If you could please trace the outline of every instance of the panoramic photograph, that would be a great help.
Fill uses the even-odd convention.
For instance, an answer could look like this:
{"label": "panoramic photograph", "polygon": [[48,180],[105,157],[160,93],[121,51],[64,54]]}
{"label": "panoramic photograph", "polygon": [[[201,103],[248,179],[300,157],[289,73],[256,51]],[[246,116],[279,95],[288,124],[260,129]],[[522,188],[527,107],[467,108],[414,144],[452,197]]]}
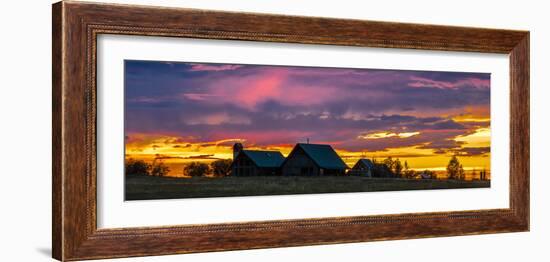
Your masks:
{"label": "panoramic photograph", "polygon": [[490,74],[479,72],[454,72],[233,64],[188,62],[125,60],[124,80],[125,200],[137,200],[332,193],[444,189],[490,188],[491,184]]}

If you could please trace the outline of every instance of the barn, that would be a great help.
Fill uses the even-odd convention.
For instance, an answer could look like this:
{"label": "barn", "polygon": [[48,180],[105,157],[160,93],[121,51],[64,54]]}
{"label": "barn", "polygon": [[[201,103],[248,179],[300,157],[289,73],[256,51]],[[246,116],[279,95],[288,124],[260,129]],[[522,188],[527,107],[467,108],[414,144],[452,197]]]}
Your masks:
{"label": "barn", "polygon": [[281,153],[277,151],[244,150],[241,144],[237,143],[233,148],[234,158],[231,167],[232,175],[237,176],[256,176],[281,175],[281,165],[285,159]]}
{"label": "barn", "polygon": [[351,175],[356,175],[361,176],[372,177],[373,175],[373,170],[375,169],[375,165],[374,164],[371,160],[367,159],[359,159],[357,162],[348,173]]}
{"label": "barn", "polygon": [[332,175],[344,175],[348,167],[330,145],[316,144],[310,144],[298,143],[293,149],[282,164],[281,170],[283,175],[296,176],[309,176]]}

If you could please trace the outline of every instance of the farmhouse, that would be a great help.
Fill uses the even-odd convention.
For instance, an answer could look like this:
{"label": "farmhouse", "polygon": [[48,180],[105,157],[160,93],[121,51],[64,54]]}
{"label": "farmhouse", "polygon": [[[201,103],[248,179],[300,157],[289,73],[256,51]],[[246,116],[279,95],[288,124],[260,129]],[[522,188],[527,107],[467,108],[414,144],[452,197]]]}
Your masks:
{"label": "farmhouse", "polygon": [[320,175],[340,175],[345,174],[345,172],[348,167],[330,145],[316,144],[309,144],[298,143],[291,152],[282,164],[281,169],[283,175],[319,176]]}
{"label": "farmhouse", "polygon": [[233,147],[233,154],[234,158],[231,165],[232,175],[237,176],[257,176],[278,175],[282,174],[280,169],[281,165],[285,159],[281,153],[277,151],[244,150],[241,143],[236,143]]}
{"label": "farmhouse", "polygon": [[371,160],[367,159],[359,159],[358,161],[348,173],[351,175],[355,175],[371,177],[373,176],[373,170],[375,169],[375,165],[374,164]]}

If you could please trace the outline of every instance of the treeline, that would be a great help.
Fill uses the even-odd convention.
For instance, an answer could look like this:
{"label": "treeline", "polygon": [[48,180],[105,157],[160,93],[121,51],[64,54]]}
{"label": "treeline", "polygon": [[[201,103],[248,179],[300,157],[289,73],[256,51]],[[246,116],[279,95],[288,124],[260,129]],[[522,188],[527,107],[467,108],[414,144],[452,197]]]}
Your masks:
{"label": "treeline", "polygon": [[150,164],[142,160],[127,159],[125,162],[125,175],[141,175],[162,176],[166,176],[170,171],[169,167],[165,165],[162,161],[155,160]]}
{"label": "treeline", "polygon": [[[406,160],[403,164],[398,158],[396,159],[389,157],[381,161],[374,159],[372,160],[373,164],[372,173],[372,177],[386,177],[414,179],[422,178],[423,179],[438,179],[436,172],[429,170],[416,171],[411,169]],[[462,180],[466,180],[466,173],[463,167],[456,155],[451,157],[446,168],[447,176],[448,179]],[[472,179],[487,180],[488,178],[486,169],[484,169],[478,172],[474,169],[472,172]]]}
{"label": "treeline", "polygon": [[220,159],[212,162],[208,164],[201,162],[192,162],[186,165],[183,169],[183,175],[193,177],[208,176],[208,175],[216,177],[221,177],[229,175],[231,168],[232,160],[228,159]]}
{"label": "treeline", "polygon": [[[447,176],[449,179],[464,180],[466,179],[466,174],[464,170],[463,165],[461,164],[456,156],[453,156],[449,162],[446,169],[447,171]],[[485,169],[481,170],[478,174],[475,168],[472,172],[472,179],[476,178],[480,180],[486,180],[488,179],[487,172]]]}
{"label": "treeline", "polygon": [[399,178],[405,178],[412,179],[421,178],[436,179],[437,177],[436,173],[430,170],[417,171],[410,169],[407,161],[401,162],[399,158],[395,159],[388,157],[380,162],[376,159],[372,159],[373,167],[371,171],[373,177]]}
{"label": "treeline", "polygon": [[[232,160],[224,159],[220,159],[208,164],[201,162],[192,162],[188,164],[183,168],[182,173],[183,176],[197,177],[204,176],[211,176],[220,177],[228,175],[230,173]],[[125,175],[140,175],[163,176],[167,176],[170,171],[169,167],[161,161],[154,160],[151,164],[143,160],[126,159],[125,164]]]}

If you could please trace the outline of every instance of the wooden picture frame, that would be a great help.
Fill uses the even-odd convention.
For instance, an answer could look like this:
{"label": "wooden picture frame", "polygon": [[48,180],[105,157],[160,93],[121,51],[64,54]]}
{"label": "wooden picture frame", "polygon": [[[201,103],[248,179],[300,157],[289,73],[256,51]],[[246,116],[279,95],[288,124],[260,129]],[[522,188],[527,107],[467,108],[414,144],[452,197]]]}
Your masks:
{"label": "wooden picture frame", "polygon": [[[53,95],[53,146],[53,231],[52,235],[53,257],[63,261],[74,260],[189,253],[198,252],[295,246],[416,238],[528,231],[529,227],[529,31],[521,31],[351,20],[210,11],[187,9],[105,4],[66,1],[53,4]],[[505,209],[324,218],[255,222],[112,229],[98,229],[96,211],[96,42],[99,34],[138,35],[295,43],[473,52],[509,54],[510,61],[510,207]]]}

